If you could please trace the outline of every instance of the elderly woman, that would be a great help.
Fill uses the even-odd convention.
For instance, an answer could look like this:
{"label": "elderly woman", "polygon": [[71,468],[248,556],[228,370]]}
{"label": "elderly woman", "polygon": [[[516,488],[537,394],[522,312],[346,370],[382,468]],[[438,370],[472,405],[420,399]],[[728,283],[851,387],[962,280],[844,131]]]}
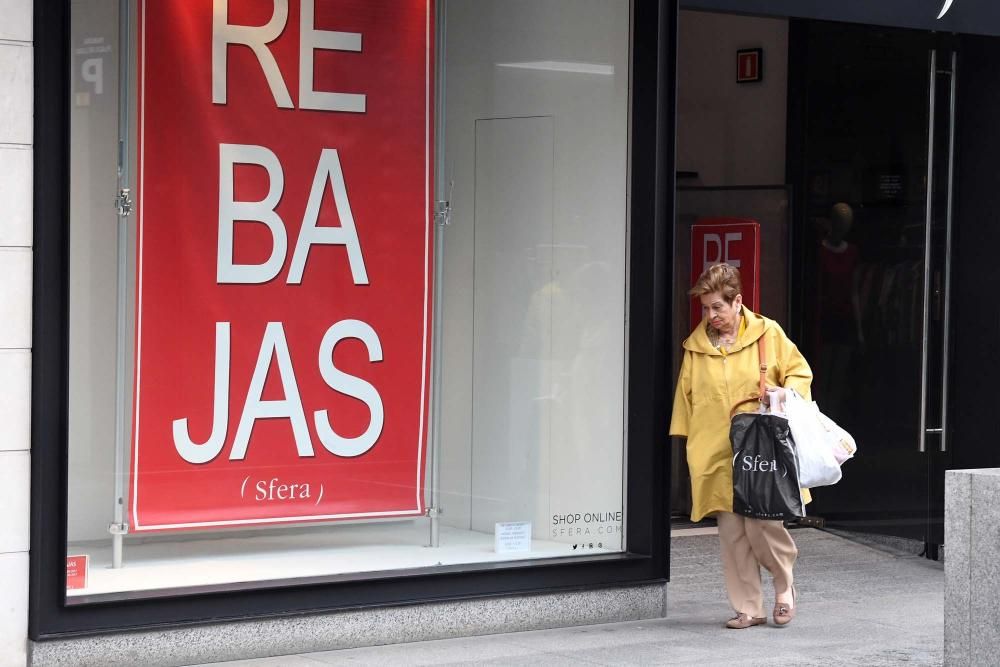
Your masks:
{"label": "elderly woman", "polygon": [[[760,374],[758,340],[764,337],[767,369],[766,381],[769,386],[795,389],[801,396],[809,398],[812,374],[808,363],[776,322],[753,312],[743,305],[739,270],[726,264],[711,266],[699,278],[689,293],[700,298],[706,317],[683,343],[684,355],[676,390],[670,434],[687,438],[687,453],[692,489],[692,520],[697,521],[708,515],[717,518],[723,567],[728,595],[737,615],[726,623],[727,628],[742,629],[768,622],[763,610],[760,565],[772,574],[776,596],[773,617],[777,625],[787,625],[795,616],[795,593],[792,570],[798,551],[782,521],[753,519],[733,513],[732,451],[729,437],[731,408],[743,400],[758,393]],[[755,410],[754,404],[742,405],[742,410]],[[783,389],[773,395],[783,401]]]}

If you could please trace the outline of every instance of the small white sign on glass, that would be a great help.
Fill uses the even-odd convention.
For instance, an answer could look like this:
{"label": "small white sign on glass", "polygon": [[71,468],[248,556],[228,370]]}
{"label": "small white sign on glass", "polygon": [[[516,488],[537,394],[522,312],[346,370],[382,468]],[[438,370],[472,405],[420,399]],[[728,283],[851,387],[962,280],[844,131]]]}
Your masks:
{"label": "small white sign on glass", "polygon": [[499,522],[495,524],[495,552],[499,554],[508,553],[516,553],[531,552],[531,521],[524,522]]}

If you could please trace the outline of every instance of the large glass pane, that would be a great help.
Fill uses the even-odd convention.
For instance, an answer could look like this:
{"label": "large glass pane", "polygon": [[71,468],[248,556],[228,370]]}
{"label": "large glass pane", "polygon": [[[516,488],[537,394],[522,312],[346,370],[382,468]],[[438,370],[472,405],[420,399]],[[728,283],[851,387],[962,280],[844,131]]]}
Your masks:
{"label": "large glass pane", "polygon": [[480,1],[447,3],[448,53],[444,172],[453,207],[453,222],[447,233],[445,261],[444,404],[442,479],[448,526],[488,532],[496,521],[531,521],[535,538],[553,555],[622,549],[622,517],[627,120],[627,3],[567,0],[543,2]]}
{"label": "large glass pane", "polygon": [[[67,600],[74,604],[172,591],[251,587],[262,581],[366,576],[385,570],[476,567],[479,563],[593,555],[624,550],[624,415],[630,3],[626,0],[290,1],[287,17],[272,0],[233,3],[213,20],[213,2],[76,0],[72,13],[70,406]],[[132,211],[116,209],[115,199],[125,188]]]}
{"label": "large glass pane", "polygon": [[[816,371],[813,393],[821,408],[853,434],[863,453],[863,465],[853,466],[840,484],[816,491],[811,511],[833,525],[924,539],[927,509],[928,463],[920,452],[921,370],[927,213],[930,43],[926,34],[832,23],[808,23],[809,67],[804,120],[805,218],[802,222],[804,257],[801,285],[804,331],[802,347]],[[946,140],[947,80],[937,114],[946,123],[937,136]],[[853,45],[844,58],[833,57],[829,49],[848,42]]]}

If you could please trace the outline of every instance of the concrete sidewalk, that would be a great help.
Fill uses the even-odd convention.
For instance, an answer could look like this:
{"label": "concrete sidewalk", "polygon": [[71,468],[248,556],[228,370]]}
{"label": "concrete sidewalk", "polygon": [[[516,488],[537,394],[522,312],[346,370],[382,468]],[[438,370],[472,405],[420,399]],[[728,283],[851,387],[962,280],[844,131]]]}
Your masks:
{"label": "concrete sidewalk", "polygon": [[[723,622],[731,615],[725,595],[718,555],[718,541],[715,535],[675,536],[672,541],[672,580],[668,587],[668,618],[659,620],[497,635],[337,651],[215,664],[272,667],[317,667],[324,665],[616,665],[693,664],[702,665],[941,665],[943,653],[943,566],[918,556],[885,547],[868,546],[813,529],[798,529],[793,532],[801,554],[795,571],[800,607],[795,621],[785,629],[769,625],[737,631],[724,629]],[[769,588],[765,600],[774,600]]]}

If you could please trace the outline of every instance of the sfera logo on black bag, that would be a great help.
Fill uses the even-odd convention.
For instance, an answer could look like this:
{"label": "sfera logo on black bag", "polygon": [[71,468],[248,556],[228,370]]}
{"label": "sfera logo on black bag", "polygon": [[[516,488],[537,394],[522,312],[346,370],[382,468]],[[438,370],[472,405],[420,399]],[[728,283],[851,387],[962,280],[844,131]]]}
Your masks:
{"label": "sfera logo on black bag", "polygon": [[779,472],[779,467],[783,477],[787,477],[788,470],[784,465],[778,466],[776,459],[767,459],[762,457],[758,454],[753,456],[747,455],[740,457],[742,450],[733,456],[733,466],[736,466],[737,459],[740,459],[741,470],[748,472]]}

